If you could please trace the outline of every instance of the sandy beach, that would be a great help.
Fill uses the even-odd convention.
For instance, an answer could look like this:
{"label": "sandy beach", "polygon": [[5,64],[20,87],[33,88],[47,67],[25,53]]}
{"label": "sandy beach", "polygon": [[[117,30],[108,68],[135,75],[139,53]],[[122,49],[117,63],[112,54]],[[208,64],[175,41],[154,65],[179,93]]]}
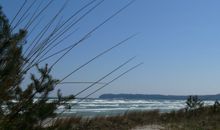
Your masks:
{"label": "sandy beach", "polygon": [[161,126],[157,125],[147,125],[145,126],[137,127],[131,130],[161,130],[165,129]]}

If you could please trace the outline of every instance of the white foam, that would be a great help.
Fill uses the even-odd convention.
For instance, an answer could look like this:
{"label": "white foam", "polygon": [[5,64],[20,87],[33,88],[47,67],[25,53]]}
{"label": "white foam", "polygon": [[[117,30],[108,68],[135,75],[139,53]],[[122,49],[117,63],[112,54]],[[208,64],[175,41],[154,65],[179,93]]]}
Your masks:
{"label": "white foam", "polygon": [[[185,107],[186,105],[185,100],[112,100],[94,99],[88,99],[78,103],[79,104],[75,105],[79,100],[75,100],[68,102],[71,107],[72,104],[72,108],[65,111],[64,113],[71,114],[71,113],[74,114],[74,113],[79,115],[81,114],[90,116],[90,114],[92,115],[96,115],[97,113],[110,114],[110,115],[113,113],[122,113],[126,111],[133,110],[153,110],[157,109],[162,111],[166,111],[177,110]],[[204,101],[204,104],[207,105],[213,105],[214,103],[214,101]],[[65,110],[65,105],[61,105],[63,106],[59,106],[57,112]]]}

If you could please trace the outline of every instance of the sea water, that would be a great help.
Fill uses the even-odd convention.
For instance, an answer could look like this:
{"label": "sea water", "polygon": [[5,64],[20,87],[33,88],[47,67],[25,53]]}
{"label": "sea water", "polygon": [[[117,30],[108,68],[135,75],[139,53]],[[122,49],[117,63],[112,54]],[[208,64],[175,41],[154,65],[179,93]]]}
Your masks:
{"label": "sea water", "polygon": [[[186,105],[185,100],[119,100],[114,99],[110,100],[102,99],[88,99],[81,101],[80,99],[76,100],[70,101],[58,107],[57,113],[61,113],[58,115],[63,116],[80,116],[84,117],[105,116],[110,116],[123,114],[123,113],[131,111],[135,111],[154,110],[158,110],[161,112],[169,112],[169,111],[181,109],[186,107]],[[205,106],[206,105],[213,105],[215,101],[204,101]]]}

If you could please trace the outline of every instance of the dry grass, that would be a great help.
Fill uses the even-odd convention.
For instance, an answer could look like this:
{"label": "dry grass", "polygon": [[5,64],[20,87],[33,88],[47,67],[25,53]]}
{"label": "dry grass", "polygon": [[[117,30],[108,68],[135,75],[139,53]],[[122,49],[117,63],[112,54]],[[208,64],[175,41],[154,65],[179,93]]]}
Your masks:
{"label": "dry grass", "polygon": [[187,111],[184,109],[177,111],[173,111],[169,113],[160,113],[158,110],[150,111],[129,112],[119,116],[105,117],[85,118],[79,117],[63,118],[58,120],[49,128],[47,129],[54,129],[56,126],[58,130],[128,130],[134,128],[138,126],[151,125],[158,125],[163,126],[165,130],[220,130],[220,107],[208,106],[210,107],[203,107],[198,109],[192,110]]}
{"label": "dry grass", "polygon": [[160,115],[159,111],[157,110],[154,111],[150,111],[134,112],[129,112],[122,115],[109,117],[105,117],[85,118],[79,117],[65,118],[59,119],[55,122],[51,128],[52,129],[56,127],[60,130],[68,130],[66,129],[75,130],[126,130],[131,129],[137,126],[148,124],[152,124],[159,121],[156,121],[159,119]]}

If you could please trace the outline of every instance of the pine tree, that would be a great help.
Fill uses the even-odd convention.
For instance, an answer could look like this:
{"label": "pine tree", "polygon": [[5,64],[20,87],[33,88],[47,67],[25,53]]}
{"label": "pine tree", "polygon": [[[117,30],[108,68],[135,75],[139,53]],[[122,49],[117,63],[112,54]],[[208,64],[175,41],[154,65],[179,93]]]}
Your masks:
{"label": "pine tree", "polygon": [[[26,74],[23,70],[22,66],[26,63],[26,60],[22,54],[22,48],[27,31],[22,29],[17,33],[13,34],[10,27],[9,22],[4,14],[0,8],[0,68],[0,129],[17,129],[26,130],[37,129],[41,128],[41,123],[46,119],[55,116],[56,105],[57,106],[63,99],[67,99],[61,97],[60,90],[58,94],[59,98],[59,101],[48,102],[48,97],[49,93],[53,90],[58,80],[52,78],[48,65],[42,68],[37,65],[36,64],[36,68],[41,76],[37,77],[33,74],[31,74],[31,82],[27,87],[23,86],[22,82]],[[35,100],[36,96],[39,97]]]}
{"label": "pine tree", "polygon": [[200,100],[198,96],[189,96],[187,99],[186,103],[187,107],[186,105],[187,110],[193,110],[203,107],[204,103],[201,99]]}

